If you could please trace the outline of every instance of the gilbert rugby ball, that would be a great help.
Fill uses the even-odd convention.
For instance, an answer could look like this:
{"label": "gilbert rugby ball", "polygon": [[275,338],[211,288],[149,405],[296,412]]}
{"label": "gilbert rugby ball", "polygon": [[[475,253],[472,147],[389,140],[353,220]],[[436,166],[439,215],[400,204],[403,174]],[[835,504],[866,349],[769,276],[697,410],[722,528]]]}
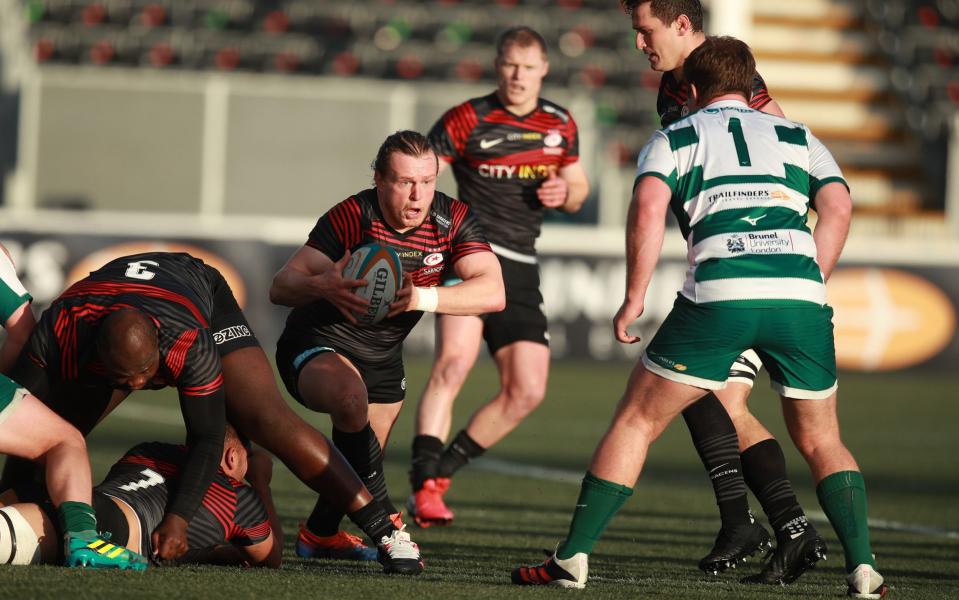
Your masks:
{"label": "gilbert rugby ball", "polygon": [[353,249],[350,259],[343,271],[343,278],[348,279],[362,279],[367,281],[367,285],[356,288],[355,293],[370,302],[366,313],[354,313],[360,325],[369,325],[377,323],[386,317],[391,303],[402,284],[402,264],[395,250],[387,246],[371,243]]}

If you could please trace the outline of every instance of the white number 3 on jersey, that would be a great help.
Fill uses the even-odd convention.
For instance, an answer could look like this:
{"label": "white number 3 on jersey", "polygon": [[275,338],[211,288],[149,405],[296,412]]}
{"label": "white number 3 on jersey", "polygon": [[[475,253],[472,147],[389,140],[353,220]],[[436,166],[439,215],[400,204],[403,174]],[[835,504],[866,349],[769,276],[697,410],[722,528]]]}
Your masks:
{"label": "white number 3 on jersey", "polygon": [[141,474],[145,476],[144,478],[119,487],[121,489],[132,492],[139,489],[143,489],[164,483],[165,479],[163,476],[148,468],[141,470]]}
{"label": "white number 3 on jersey", "polygon": [[158,262],[147,260],[128,263],[128,267],[125,273],[126,277],[142,280],[150,280],[156,276],[155,272],[148,270],[147,266],[159,267]]}

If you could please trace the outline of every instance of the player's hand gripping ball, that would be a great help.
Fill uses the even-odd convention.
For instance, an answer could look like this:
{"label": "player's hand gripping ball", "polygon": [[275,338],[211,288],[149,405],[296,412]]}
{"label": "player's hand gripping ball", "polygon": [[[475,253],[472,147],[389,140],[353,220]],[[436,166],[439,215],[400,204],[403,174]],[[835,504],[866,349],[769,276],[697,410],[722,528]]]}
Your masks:
{"label": "player's hand gripping ball", "polygon": [[367,285],[355,288],[355,293],[368,301],[369,305],[365,313],[354,313],[360,325],[369,325],[377,323],[386,317],[390,306],[402,284],[402,265],[398,255],[392,248],[372,243],[355,248],[342,274],[344,279],[359,279],[367,281]]}

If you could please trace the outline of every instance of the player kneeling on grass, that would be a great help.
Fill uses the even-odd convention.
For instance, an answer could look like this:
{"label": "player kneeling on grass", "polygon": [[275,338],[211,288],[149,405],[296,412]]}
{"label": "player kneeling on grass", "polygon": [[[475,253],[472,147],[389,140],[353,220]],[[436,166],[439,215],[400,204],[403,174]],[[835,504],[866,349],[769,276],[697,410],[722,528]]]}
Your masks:
{"label": "player kneeling on grass", "polygon": [[[425,137],[413,131],[401,131],[389,136],[379,149],[374,165],[375,186],[340,202],[319,219],[307,241],[275,276],[270,293],[273,303],[293,307],[277,347],[277,367],[290,393],[309,409],[331,415],[334,442],[370,490],[398,518],[399,511],[389,502],[383,470],[383,448],[404,400],[406,386],[402,358],[402,343],[425,311],[461,315],[474,315],[502,310],[505,300],[500,266],[467,205],[436,191],[438,160]],[[367,281],[342,277],[352,251],[369,242],[389,247],[398,253],[405,275],[386,318],[372,325],[360,325],[355,314],[367,314],[369,303],[353,291]],[[365,559],[368,550],[343,542],[346,534],[338,529],[343,513],[321,497],[297,539],[298,555]],[[463,283],[437,288],[444,274],[457,276]]]}
{"label": "player kneeling on grass", "polygon": [[[747,45],[733,38],[709,38],[688,56],[684,66],[697,112],[654,134],[640,154],[637,179],[627,221],[627,292],[614,321],[615,336],[623,344],[640,341],[626,331],[643,312],[646,293],[662,248],[667,208],[672,207],[689,246],[687,279],[671,311],[631,375],[612,422],[594,454],[583,482],[568,536],[543,564],[515,569],[511,578],[517,584],[585,587],[588,555],[635,485],[651,444],[681,411],[713,390],[724,388],[731,364],[745,349],[754,349],[768,370],[773,387],[779,392],[789,433],[815,478],[819,501],[844,548],[849,596],[878,599],[887,591],[870,549],[865,483],[854,458],[841,439],[837,414],[837,387],[832,310],[826,303],[826,281],[836,264],[848,233],[852,204],[843,176],[828,150],[803,125],[750,109],[747,104],[756,65]],[[814,207],[819,217],[813,232],[807,227],[808,210]]]}
{"label": "player kneeling on grass", "polygon": [[[188,523],[188,550],[177,562],[279,567],[281,562],[282,536],[272,503],[269,486],[272,473],[272,461],[264,451],[248,449],[231,426],[227,426],[222,457],[213,481],[203,497],[202,504]],[[153,442],[140,444],[129,450],[110,470],[103,482],[93,489],[93,502],[99,516],[100,525],[112,531],[112,538],[98,541],[96,550],[108,556],[123,549],[119,544],[157,559],[157,553],[151,543],[151,532],[163,518],[186,460],[186,446]],[[16,558],[16,564],[40,564],[58,562],[60,558],[55,521],[49,517],[49,501],[25,485],[17,489],[18,497],[34,501],[11,505],[0,510],[0,539],[0,562]]]}

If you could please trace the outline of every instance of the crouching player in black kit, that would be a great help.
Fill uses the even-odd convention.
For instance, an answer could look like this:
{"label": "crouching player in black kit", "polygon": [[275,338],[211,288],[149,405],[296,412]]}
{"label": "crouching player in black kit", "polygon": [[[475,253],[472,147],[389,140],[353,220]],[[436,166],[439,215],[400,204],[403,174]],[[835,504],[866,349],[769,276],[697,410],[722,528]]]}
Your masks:
{"label": "crouching player in black kit", "polygon": [[[333,427],[332,439],[377,499],[391,507],[383,474],[383,449],[406,394],[401,344],[425,311],[468,316],[502,310],[505,300],[500,266],[467,205],[436,191],[438,160],[425,137],[413,131],[402,131],[389,136],[379,149],[374,165],[375,188],[362,191],[338,204],[321,217],[304,244],[274,278],[270,299],[275,303],[293,307],[277,348],[277,366],[290,393],[309,409],[330,414]],[[352,292],[366,281],[342,279],[351,249],[372,242],[392,247],[399,255],[406,275],[386,319],[369,327],[358,326],[354,313],[367,311],[366,301]],[[341,558],[363,558],[363,549],[339,542],[345,534],[338,529],[343,513],[321,498],[298,536],[297,553],[301,556],[331,556],[333,547],[346,546]],[[455,275],[464,281],[454,286],[437,288],[443,275]]]}
{"label": "crouching player in black kit", "polygon": [[[187,432],[187,451],[180,480],[163,517],[152,532],[152,550],[163,560],[179,559],[188,548],[187,525],[199,507],[220,463],[226,417],[242,434],[281,459],[298,478],[339,507],[378,545],[378,557],[387,572],[419,571],[418,557],[413,565],[405,556],[416,547],[404,539],[393,539],[399,531],[382,505],[371,496],[350,466],[322,434],[297,416],[280,395],[272,368],[221,273],[188,254],[146,253],[115,259],[69,288],[44,312],[22,352],[12,377],[85,435],[133,390],[177,387]],[[8,458],[0,488],[6,489],[31,478],[33,466]],[[219,335],[228,330],[241,335]]]}
{"label": "crouching player in black kit", "polygon": [[[193,562],[280,567],[282,545],[272,531],[280,531],[272,506],[269,484],[273,465],[265,452],[248,450],[233,428],[227,424],[222,458],[212,481],[188,526],[188,549],[178,562]],[[99,551],[109,554],[121,545],[149,556],[154,556],[150,532],[163,519],[171,498],[171,489],[177,488],[187,453],[184,446],[153,442],[140,444],[129,450],[110,470],[104,481],[94,488],[93,494],[99,525],[114,533],[108,541],[100,541]],[[58,562],[60,552],[49,500],[35,497],[33,490],[17,487],[18,496],[24,502],[0,509],[4,512],[16,511],[33,528],[32,547],[22,548],[22,539],[17,540],[18,552],[33,555],[32,565]],[[0,518],[0,535],[5,533]]]}

